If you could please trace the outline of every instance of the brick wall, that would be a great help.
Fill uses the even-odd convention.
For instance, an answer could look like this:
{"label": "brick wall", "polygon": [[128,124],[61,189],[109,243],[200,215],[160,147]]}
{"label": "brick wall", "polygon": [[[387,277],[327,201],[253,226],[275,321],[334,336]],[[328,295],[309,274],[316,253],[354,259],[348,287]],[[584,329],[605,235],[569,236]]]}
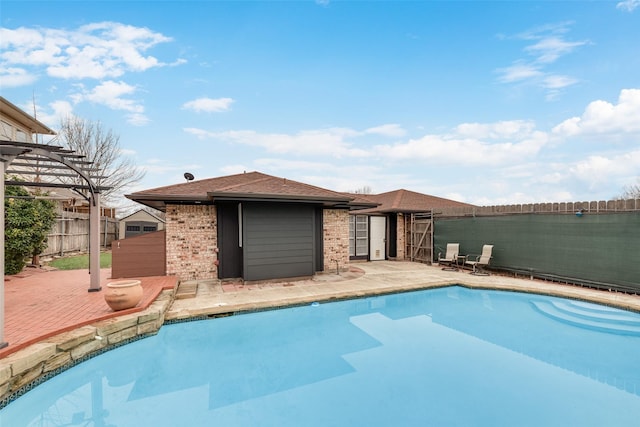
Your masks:
{"label": "brick wall", "polygon": [[348,270],[349,266],[349,214],[347,210],[325,209],[323,213],[323,228],[324,250],[324,271],[329,272],[335,272],[338,267],[342,271]]}
{"label": "brick wall", "polygon": [[217,226],[216,207],[208,205],[168,205],[166,211],[166,274],[176,276],[183,280],[190,280],[213,279],[217,278],[217,269],[215,263],[217,256],[216,250],[217,246]]}

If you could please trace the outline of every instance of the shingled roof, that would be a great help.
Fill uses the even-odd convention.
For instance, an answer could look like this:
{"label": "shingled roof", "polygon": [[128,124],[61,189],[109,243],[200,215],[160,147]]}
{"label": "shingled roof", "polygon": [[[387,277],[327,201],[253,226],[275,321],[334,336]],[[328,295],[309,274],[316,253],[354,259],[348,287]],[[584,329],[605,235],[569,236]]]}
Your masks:
{"label": "shingled roof", "polygon": [[429,211],[440,208],[448,207],[473,206],[469,204],[448,199],[424,194],[402,189],[375,195],[374,194],[358,195],[367,199],[374,203],[378,203],[379,206],[372,208],[353,211],[358,214],[391,213],[391,212],[404,213],[417,213]]}
{"label": "shingled roof", "polygon": [[267,201],[320,203],[325,206],[346,207],[353,197],[345,194],[298,182],[257,172],[247,172],[240,174],[200,180],[146,190],[127,195],[126,197],[142,204],[164,211],[166,203],[187,204],[209,204],[219,201],[229,200],[238,201]]}

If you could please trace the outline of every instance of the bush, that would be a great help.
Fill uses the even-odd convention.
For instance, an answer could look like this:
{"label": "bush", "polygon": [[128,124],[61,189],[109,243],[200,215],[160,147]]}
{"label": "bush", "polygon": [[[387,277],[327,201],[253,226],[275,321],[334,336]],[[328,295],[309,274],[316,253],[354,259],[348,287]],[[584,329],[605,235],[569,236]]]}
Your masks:
{"label": "bush", "polygon": [[26,257],[38,255],[43,252],[47,245],[47,236],[55,222],[55,204],[49,200],[21,198],[31,196],[24,188],[15,186],[7,186],[5,190],[6,197],[5,202],[5,274],[18,274],[24,267]]}

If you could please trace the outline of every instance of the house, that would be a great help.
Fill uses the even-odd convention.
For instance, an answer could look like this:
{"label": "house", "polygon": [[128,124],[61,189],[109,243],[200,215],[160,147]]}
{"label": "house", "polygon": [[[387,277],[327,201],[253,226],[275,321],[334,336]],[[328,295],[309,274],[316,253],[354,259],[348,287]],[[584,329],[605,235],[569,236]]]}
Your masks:
{"label": "house", "polygon": [[145,210],[141,209],[119,220],[119,238],[121,239],[145,233],[164,230],[165,226],[165,220]]}
{"label": "house", "polygon": [[[55,188],[46,191],[47,199],[54,201],[56,203],[59,214],[63,212],[69,212],[78,214],[89,215],[90,209],[90,204],[82,195],[70,188]],[[100,207],[100,216],[112,219],[115,219],[116,213],[116,208],[107,207],[102,205]]]}
{"label": "house", "polygon": [[[36,135],[57,135],[54,131],[9,101],[0,96],[0,140],[25,143],[40,143],[36,139]],[[57,202],[59,211],[89,214],[89,202],[71,188],[65,188],[61,186],[47,190],[48,198]],[[37,163],[27,164],[20,159],[12,164],[10,169],[6,171],[8,175],[22,178],[26,181],[52,181],[51,177],[55,177],[56,173],[51,172],[49,163],[42,157],[42,164],[39,168]],[[115,208],[101,207],[101,216],[115,219]],[[42,190],[27,189],[33,193],[38,192]],[[59,169],[56,174],[60,174]]]}
{"label": "house", "polygon": [[[350,260],[415,259],[409,254],[419,248],[417,243],[412,241],[412,234],[416,232],[414,225],[416,216],[419,215],[430,223],[419,232],[432,234],[431,221],[432,211],[444,208],[465,206],[469,207],[473,205],[402,189],[379,194],[353,195],[354,199],[352,203],[353,208],[349,219],[350,243],[349,250]],[[422,261],[430,262],[432,257],[431,250],[431,237],[426,238],[424,233],[413,240],[425,242],[422,245],[423,252],[428,252]]]}
{"label": "house", "polygon": [[7,141],[23,142],[28,143],[35,143],[35,137],[37,134],[48,135],[55,135],[54,131],[25,112],[4,98],[0,96],[0,139]]}
{"label": "house", "polygon": [[239,174],[194,181],[137,192],[125,197],[165,213],[166,274],[179,276],[180,280],[241,278],[248,281],[311,276],[317,272],[346,270],[349,263],[349,209],[353,196],[298,182],[257,172]]}

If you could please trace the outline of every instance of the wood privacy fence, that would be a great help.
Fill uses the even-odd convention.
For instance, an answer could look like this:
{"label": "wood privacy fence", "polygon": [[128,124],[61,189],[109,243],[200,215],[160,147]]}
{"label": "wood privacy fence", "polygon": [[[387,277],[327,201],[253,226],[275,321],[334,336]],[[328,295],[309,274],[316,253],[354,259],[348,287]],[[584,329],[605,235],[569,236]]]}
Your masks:
{"label": "wood privacy fence", "polygon": [[164,276],[166,272],[166,234],[165,230],[142,234],[124,239],[114,241],[112,245],[112,269],[111,278],[117,278],[139,277],[152,276]]}
{"label": "wood privacy fence", "polygon": [[432,251],[433,247],[433,223],[431,213],[426,213],[410,214],[404,216],[405,224],[404,223],[405,235],[405,258],[415,262],[420,262],[430,264],[434,255]]}
{"label": "wood privacy fence", "polygon": [[[62,255],[72,252],[85,252],[89,250],[89,233],[90,223],[88,214],[67,212],[58,212],[55,223],[47,238],[48,248],[40,255],[45,256]],[[112,242],[118,238],[118,227],[119,221],[113,218],[101,217],[100,222],[100,241],[101,248],[110,247]]]}
{"label": "wood privacy fence", "polygon": [[574,214],[579,211],[584,214],[625,212],[640,211],[640,199],[630,199],[626,200],[593,201],[581,202],[544,203],[526,204],[501,205],[493,206],[470,206],[442,208],[433,211],[434,216],[443,217],[472,216],[490,216],[514,214],[528,214],[532,213],[549,214]]}

